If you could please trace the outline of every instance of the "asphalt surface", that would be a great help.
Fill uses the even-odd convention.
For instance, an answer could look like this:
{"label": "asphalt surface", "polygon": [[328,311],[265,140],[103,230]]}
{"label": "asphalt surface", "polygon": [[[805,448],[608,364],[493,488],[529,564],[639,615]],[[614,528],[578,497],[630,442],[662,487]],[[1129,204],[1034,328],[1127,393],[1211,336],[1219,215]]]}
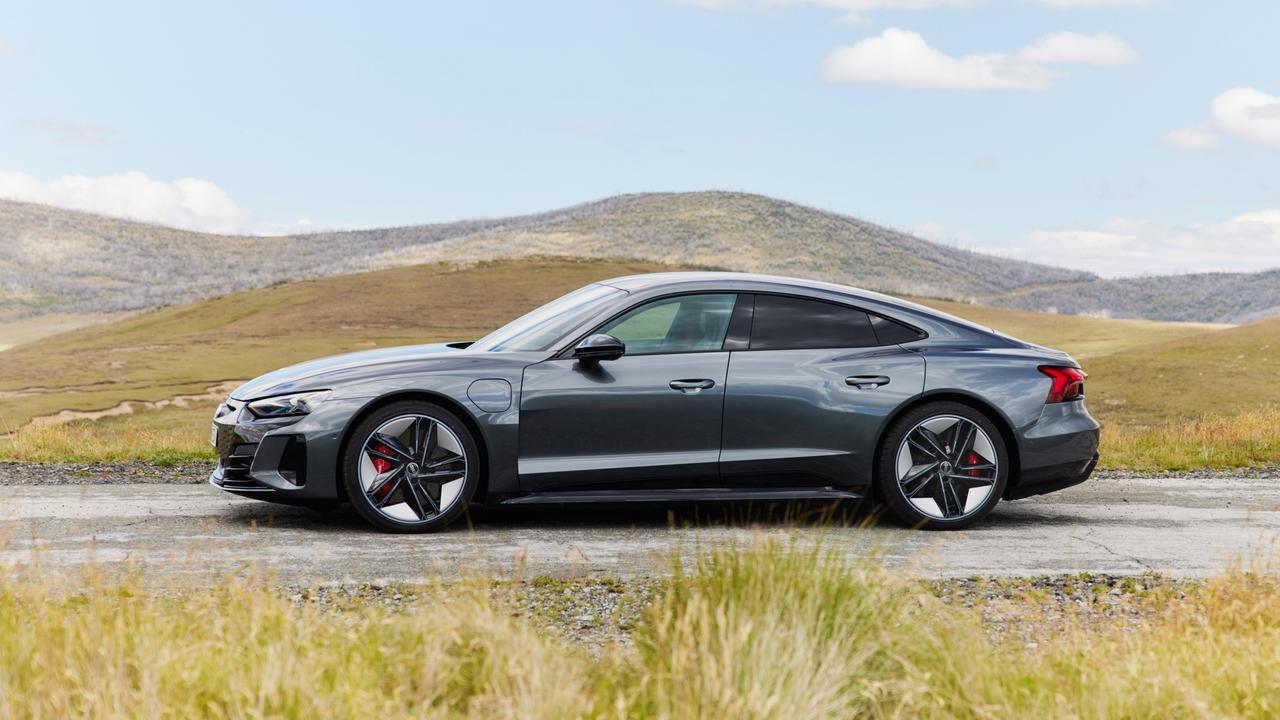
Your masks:
{"label": "asphalt surface", "polygon": [[687,556],[728,540],[745,544],[768,535],[826,542],[832,550],[855,556],[877,555],[909,572],[928,577],[1025,576],[1081,572],[1135,574],[1151,571],[1186,577],[1217,573],[1233,560],[1269,563],[1280,527],[1280,477],[1105,477],[1052,495],[1001,504],[980,526],[963,532],[917,532],[857,516],[834,523],[815,521],[821,506],[792,507],[787,513],[731,504],[693,509],[580,507],[483,510],[444,533],[422,536],[385,535],[368,529],[348,508],[325,513],[237,498],[205,485],[0,485],[0,562],[66,574],[91,565],[109,569],[135,566],[168,580],[199,583],[227,574],[266,569],[281,582],[415,581],[462,573],[625,577],[658,575],[670,571],[672,554]]}

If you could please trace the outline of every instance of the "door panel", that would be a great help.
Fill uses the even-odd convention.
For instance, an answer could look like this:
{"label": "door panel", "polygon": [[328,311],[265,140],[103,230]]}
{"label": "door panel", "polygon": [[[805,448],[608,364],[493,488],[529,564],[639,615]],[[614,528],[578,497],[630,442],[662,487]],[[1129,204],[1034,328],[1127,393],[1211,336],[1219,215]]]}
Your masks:
{"label": "door panel", "polygon": [[519,472],[524,490],[568,489],[597,487],[691,487],[715,483],[720,446],[722,412],[729,355],[728,351],[684,354],[625,356],[613,361],[585,364],[571,359],[549,360],[525,369],[521,395]]}
{"label": "door panel", "polygon": [[733,485],[831,485],[851,487],[871,482],[875,440],[889,413],[923,391],[925,359],[897,346],[846,349],[745,350],[731,353],[725,401],[723,443],[720,468],[722,480]]}

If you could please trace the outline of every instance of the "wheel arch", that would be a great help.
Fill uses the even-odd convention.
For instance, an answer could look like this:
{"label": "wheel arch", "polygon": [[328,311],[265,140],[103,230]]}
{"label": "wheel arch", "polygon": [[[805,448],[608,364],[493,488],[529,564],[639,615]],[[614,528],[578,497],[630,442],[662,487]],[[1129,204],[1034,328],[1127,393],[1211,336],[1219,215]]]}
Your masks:
{"label": "wheel arch", "polygon": [[340,501],[349,501],[342,477],[342,453],[353,431],[364,418],[380,408],[395,402],[410,401],[419,401],[440,406],[457,416],[467,428],[474,439],[479,457],[480,470],[477,480],[477,486],[473,500],[482,501],[487,491],[489,468],[489,455],[486,441],[478,423],[470,411],[462,404],[446,395],[435,392],[422,390],[406,390],[391,393],[372,399],[350,418],[344,428],[338,445],[339,449],[336,468],[338,480],[336,484]]}
{"label": "wheel arch", "polygon": [[940,390],[923,393],[899,407],[882,423],[875,442],[875,471],[878,471],[882,454],[886,450],[883,446],[884,436],[889,428],[902,416],[920,406],[936,402],[955,402],[968,406],[984,415],[995,425],[1001,436],[1009,455],[1008,474],[1005,495],[1016,485],[1019,479],[1021,466],[1020,451],[1012,425],[1006,416],[996,406],[973,394],[954,390]]}

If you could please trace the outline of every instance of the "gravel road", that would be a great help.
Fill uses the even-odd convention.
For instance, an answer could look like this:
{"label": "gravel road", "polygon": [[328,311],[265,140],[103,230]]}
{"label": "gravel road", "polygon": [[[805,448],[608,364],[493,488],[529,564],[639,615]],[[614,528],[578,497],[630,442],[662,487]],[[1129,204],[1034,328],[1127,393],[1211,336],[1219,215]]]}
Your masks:
{"label": "gravel road", "polygon": [[[1060,493],[1000,505],[984,523],[966,532],[926,533],[889,526],[869,526],[865,517],[828,526],[740,506],[716,506],[670,512],[663,508],[482,509],[450,531],[429,536],[392,536],[370,531],[348,509],[325,513],[237,498],[192,481],[203,468],[151,469],[133,467],[114,474],[109,466],[33,466],[0,463],[0,562],[35,563],[50,571],[74,570],[92,562],[111,567],[122,563],[139,564],[162,577],[197,583],[256,563],[286,583],[412,581],[463,572],[626,578],[667,573],[672,552],[689,553],[721,541],[750,542],[754,536],[795,536],[803,542],[826,540],[835,549],[856,556],[875,554],[922,577],[1035,576],[1085,571],[1121,575],[1157,572],[1188,578],[1213,573],[1233,558],[1269,559],[1280,525],[1280,471],[1142,477],[1109,473]],[[128,484],[110,483],[116,476],[133,480]]]}

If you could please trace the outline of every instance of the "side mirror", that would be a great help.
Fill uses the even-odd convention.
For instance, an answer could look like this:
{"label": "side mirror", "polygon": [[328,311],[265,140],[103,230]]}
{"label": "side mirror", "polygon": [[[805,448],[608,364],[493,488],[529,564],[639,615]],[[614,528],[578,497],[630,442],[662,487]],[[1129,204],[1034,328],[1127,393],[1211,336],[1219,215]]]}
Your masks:
{"label": "side mirror", "polygon": [[573,356],[583,362],[594,362],[617,359],[625,355],[625,344],[620,340],[610,335],[604,334],[596,334],[586,338],[574,348]]}

